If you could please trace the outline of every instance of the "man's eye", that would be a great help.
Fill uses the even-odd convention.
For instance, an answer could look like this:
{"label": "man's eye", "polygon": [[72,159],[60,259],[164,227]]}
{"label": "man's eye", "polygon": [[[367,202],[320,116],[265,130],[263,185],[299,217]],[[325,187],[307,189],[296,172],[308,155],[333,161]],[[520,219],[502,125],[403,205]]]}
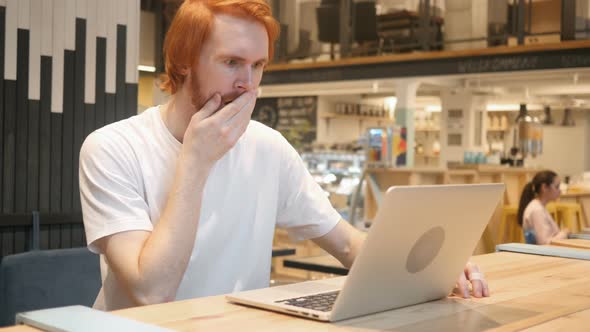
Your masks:
{"label": "man's eye", "polygon": [[264,67],[264,63],[260,62],[256,63],[252,66],[257,69],[262,69]]}
{"label": "man's eye", "polygon": [[237,61],[232,59],[228,59],[230,60],[226,60],[226,65],[233,66],[237,65]]}

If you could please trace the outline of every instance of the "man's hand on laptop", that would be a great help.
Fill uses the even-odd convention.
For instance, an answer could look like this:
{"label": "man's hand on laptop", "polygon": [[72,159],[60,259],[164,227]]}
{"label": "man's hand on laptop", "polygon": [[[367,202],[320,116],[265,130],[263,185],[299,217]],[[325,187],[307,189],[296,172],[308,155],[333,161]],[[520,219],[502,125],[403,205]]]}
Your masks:
{"label": "man's hand on laptop", "polygon": [[489,297],[490,295],[489,288],[487,283],[482,272],[480,272],[479,268],[475,263],[468,262],[465,267],[464,270],[459,277],[458,281],[453,293],[464,298],[470,298],[470,289],[472,292],[474,297]]}

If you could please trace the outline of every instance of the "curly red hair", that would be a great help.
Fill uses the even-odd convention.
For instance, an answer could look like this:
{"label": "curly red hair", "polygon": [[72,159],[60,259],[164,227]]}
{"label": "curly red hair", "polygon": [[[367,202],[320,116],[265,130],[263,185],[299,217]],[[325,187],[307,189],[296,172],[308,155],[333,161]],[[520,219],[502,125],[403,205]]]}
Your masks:
{"label": "curly red hair", "polygon": [[274,52],[274,43],[279,34],[280,24],[273,18],[270,6],[263,0],[185,0],[177,12],[166,35],[163,48],[165,65],[165,72],[161,88],[171,94],[175,94],[183,84],[186,76],[187,70],[196,66],[202,46],[209,36],[211,32],[215,14],[227,14],[238,17],[254,20],[264,25],[268,35],[269,43],[268,58],[272,59]]}

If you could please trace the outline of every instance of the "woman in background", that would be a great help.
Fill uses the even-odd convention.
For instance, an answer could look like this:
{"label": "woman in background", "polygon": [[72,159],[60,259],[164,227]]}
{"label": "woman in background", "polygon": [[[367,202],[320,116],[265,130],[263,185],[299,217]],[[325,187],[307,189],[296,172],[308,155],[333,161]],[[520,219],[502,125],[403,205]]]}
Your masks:
{"label": "woman in background", "polygon": [[523,229],[526,242],[532,244],[548,244],[554,239],[566,239],[569,232],[567,229],[561,230],[555,221],[551,216],[545,207],[548,202],[556,200],[560,195],[560,179],[556,173],[549,170],[538,172],[531,181],[525,186],[521,195],[518,211],[518,222]]}

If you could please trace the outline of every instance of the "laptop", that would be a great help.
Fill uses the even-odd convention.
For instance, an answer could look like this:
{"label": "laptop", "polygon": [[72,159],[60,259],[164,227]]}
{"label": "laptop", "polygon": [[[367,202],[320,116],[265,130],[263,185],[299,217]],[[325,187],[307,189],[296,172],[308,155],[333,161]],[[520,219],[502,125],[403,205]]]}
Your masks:
{"label": "laptop", "polygon": [[234,293],[226,296],[227,301],[323,321],[336,321],[421,303],[446,297],[450,292],[477,244],[486,226],[499,203],[504,191],[504,184],[468,184],[460,185],[405,186],[389,188],[383,196],[376,216],[368,232],[366,239],[347,276]]}

